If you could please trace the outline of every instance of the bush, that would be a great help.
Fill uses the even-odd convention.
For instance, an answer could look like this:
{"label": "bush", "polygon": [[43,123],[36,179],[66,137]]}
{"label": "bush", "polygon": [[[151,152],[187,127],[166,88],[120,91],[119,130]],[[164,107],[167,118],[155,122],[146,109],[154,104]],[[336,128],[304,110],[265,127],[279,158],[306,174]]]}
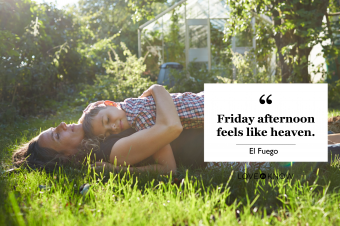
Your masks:
{"label": "bush", "polygon": [[42,4],[38,4],[29,0],[4,0],[4,4],[0,4],[0,103],[7,107],[0,113],[2,118],[12,118],[17,116],[10,116],[11,112],[15,115],[33,115],[41,112],[52,106],[53,101],[61,101],[69,97],[73,92],[77,84],[91,82],[95,73],[87,58],[80,54],[78,47],[79,38],[83,32],[75,21],[74,15],[58,9],[52,5]]}
{"label": "bush", "polygon": [[336,82],[328,84],[328,103],[329,107],[338,107],[340,104],[340,80],[339,80]]}
{"label": "bush", "polygon": [[136,97],[140,96],[143,92],[153,84],[149,78],[145,78],[140,75],[145,71],[146,67],[143,62],[143,58],[138,58],[134,55],[132,55],[130,51],[123,42],[120,47],[125,51],[123,53],[126,58],[125,62],[121,61],[113,48],[111,48],[111,52],[115,55],[115,60],[112,60],[110,51],[108,53],[109,57],[109,61],[106,61],[103,65],[104,68],[106,68],[106,74],[96,75],[93,85],[86,85],[81,93],[80,92],[81,98],[77,100],[81,102],[86,101],[87,103],[99,100],[103,100],[108,99],[116,101],[121,101],[127,98],[132,97]]}
{"label": "bush", "polygon": [[236,79],[238,83],[279,83],[280,78],[276,72],[276,65],[271,65],[269,59],[265,62],[261,62],[261,64],[255,60],[255,54],[251,51],[243,54],[237,53],[232,53],[232,61],[235,67],[236,71]]}
{"label": "bush", "polygon": [[17,109],[12,105],[14,104],[3,102],[5,103],[0,103],[0,121],[2,122],[11,123],[15,121],[16,120],[21,118],[18,114],[18,113]]}
{"label": "bush", "polygon": [[190,63],[188,69],[181,71],[176,70],[174,69],[170,69],[170,74],[174,77],[175,83],[175,85],[168,90],[172,93],[182,92],[180,93],[187,92],[191,92],[196,93],[200,92],[204,90],[204,83],[215,83],[219,81],[214,72],[210,71],[206,68],[204,64],[201,64],[201,67],[196,67],[200,64]]}
{"label": "bush", "polygon": [[[170,92],[199,92],[204,90],[204,83],[271,83],[271,82],[275,83],[279,82],[279,77],[275,71],[275,65],[269,65],[269,63],[264,63],[260,64],[255,61],[255,57],[253,52],[247,52],[243,55],[238,53],[231,52],[231,56],[232,60],[228,64],[223,66],[223,70],[221,74],[221,69],[215,70],[208,70],[204,64],[196,63],[194,62],[189,64],[189,68],[187,70],[179,71],[172,69],[171,70],[170,74],[174,76],[175,82],[175,87],[170,88]],[[232,68],[235,67],[236,73],[236,80],[233,79]]]}

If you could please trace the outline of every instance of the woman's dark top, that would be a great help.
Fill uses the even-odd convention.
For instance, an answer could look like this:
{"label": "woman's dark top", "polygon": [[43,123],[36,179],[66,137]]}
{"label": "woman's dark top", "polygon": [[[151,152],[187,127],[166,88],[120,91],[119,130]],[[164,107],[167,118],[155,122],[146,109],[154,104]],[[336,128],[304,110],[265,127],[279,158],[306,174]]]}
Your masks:
{"label": "woman's dark top", "polygon": [[[200,167],[205,167],[207,163],[204,163],[204,128],[200,129],[184,129],[180,136],[170,143],[175,159],[177,166],[178,167],[182,166],[187,167],[191,167],[195,168]],[[96,155],[97,160],[103,159],[103,161],[109,162],[110,153],[113,146],[118,140],[122,138],[130,135],[136,132],[132,129],[129,129],[119,134],[114,134],[108,137],[101,143],[100,150]],[[134,166],[137,166],[147,164],[153,164],[155,163],[151,155],[150,157]]]}
{"label": "woman's dark top", "polygon": [[[194,168],[201,167],[205,167],[207,163],[204,163],[204,129],[187,129],[182,132],[178,138],[171,142],[171,146],[173,151],[177,166],[194,167]],[[118,135],[112,135],[108,137],[105,141],[101,143],[101,147],[99,152],[97,154],[97,160],[102,159],[107,162],[109,162],[109,158],[111,151],[112,146],[120,139],[127,136],[131,135],[135,132],[133,129],[129,129]],[[340,144],[335,144],[331,145],[328,145],[328,164],[336,158],[340,158]],[[146,164],[151,164],[155,163],[151,155],[150,157],[140,163],[135,165],[136,166]],[[297,165],[301,163],[297,162],[293,164]]]}

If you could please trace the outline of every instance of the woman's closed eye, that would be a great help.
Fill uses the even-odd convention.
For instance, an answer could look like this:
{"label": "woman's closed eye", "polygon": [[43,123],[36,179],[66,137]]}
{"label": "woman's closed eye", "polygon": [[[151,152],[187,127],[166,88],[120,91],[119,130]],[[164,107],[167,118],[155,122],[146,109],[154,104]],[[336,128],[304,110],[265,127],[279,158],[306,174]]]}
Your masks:
{"label": "woman's closed eye", "polygon": [[59,133],[55,133],[55,136],[54,136],[56,140],[59,140],[60,138],[60,134]]}
{"label": "woman's closed eye", "polygon": [[[54,131],[52,131],[52,136],[53,136],[55,140],[59,140],[60,138],[60,134]],[[53,129],[53,128],[52,127],[52,129]]]}

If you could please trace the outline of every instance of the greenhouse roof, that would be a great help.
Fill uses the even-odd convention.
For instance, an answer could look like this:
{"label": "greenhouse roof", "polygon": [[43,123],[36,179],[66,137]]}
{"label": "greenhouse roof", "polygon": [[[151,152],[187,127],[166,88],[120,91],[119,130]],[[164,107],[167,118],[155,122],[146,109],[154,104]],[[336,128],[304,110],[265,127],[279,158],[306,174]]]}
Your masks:
{"label": "greenhouse roof", "polygon": [[166,14],[172,10],[177,7],[180,7],[181,4],[186,3],[186,6],[184,10],[186,11],[186,19],[201,19],[208,18],[212,19],[227,18],[229,17],[229,7],[226,3],[226,1],[220,0],[183,0],[170,7],[161,13],[157,15],[154,19],[147,22],[140,26],[139,29],[142,29]]}

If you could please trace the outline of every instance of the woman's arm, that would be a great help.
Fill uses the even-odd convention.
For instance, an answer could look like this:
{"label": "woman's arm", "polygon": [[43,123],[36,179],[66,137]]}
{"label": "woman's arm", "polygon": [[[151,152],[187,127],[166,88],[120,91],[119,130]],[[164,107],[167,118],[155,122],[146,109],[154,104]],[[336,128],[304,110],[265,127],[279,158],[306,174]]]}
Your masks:
{"label": "woman's arm", "polygon": [[[168,173],[172,172],[172,174],[176,174],[176,168],[177,170],[176,164],[172,150],[170,145],[168,144],[162,148],[153,155],[153,157],[156,162],[156,164],[138,167],[130,167],[129,170],[131,172],[138,172],[155,171],[168,174]],[[128,167],[124,166],[118,166],[114,167],[114,165],[110,163],[104,162],[96,162],[96,171],[102,171],[104,166],[104,170],[113,171],[114,169],[117,171],[127,171]]]}
{"label": "woman's arm", "polygon": [[132,165],[139,162],[152,155],[178,137],[183,129],[172,99],[170,95],[163,86],[153,85],[148,91],[153,95],[156,106],[156,122],[154,126],[148,129],[143,130],[121,139],[115,143],[111,150],[110,158],[110,162],[113,163],[116,157],[118,165],[123,165],[124,161],[128,165]]}

